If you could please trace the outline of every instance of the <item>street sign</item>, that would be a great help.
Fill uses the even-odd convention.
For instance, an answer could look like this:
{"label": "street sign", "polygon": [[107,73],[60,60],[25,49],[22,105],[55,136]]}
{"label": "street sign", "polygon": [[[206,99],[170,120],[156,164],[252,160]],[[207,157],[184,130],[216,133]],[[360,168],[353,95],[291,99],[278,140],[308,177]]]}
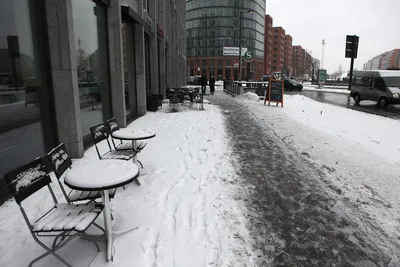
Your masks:
{"label": "street sign", "polygon": [[[223,47],[223,56],[239,56],[239,47]],[[247,48],[243,47],[241,49],[241,53],[242,57],[247,51]]]}
{"label": "street sign", "polygon": [[245,59],[249,60],[252,59],[252,53],[249,51],[247,51],[244,56],[245,58]]}
{"label": "street sign", "polygon": [[346,40],[345,57],[348,58],[357,58],[358,50],[359,37],[355,35],[348,35],[346,36]]}

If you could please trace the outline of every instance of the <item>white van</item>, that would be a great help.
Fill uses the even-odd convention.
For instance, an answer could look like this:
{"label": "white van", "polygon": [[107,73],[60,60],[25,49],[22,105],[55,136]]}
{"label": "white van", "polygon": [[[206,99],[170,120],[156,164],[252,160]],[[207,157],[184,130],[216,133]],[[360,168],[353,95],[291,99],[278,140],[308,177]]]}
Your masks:
{"label": "white van", "polygon": [[354,75],[350,96],[353,97],[354,101],[358,103],[363,100],[368,100],[377,101],[380,107],[385,107],[389,104],[400,104],[400,71],[394,70],[377,70],[373,71],[356,71]]}

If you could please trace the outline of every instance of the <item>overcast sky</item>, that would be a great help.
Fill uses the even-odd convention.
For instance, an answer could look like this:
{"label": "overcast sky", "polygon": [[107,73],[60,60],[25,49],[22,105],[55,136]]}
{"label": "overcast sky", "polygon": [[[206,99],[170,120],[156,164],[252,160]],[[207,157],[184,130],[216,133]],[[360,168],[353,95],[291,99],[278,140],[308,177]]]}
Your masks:
{"label": "overcast sky", "polygon": [[400,48],[400,0],[336,0],[332,1],[320,0],[266,0],[266,13],[272,16],[274,26],[281,26],[286,30],[286,34],[290,34],[293,38],[293,45],[300,45],[305,49],[312,51],[312,56],[321,59],[322,53],[322,39],[325,38],[324,68],[330,73],[336,71],[341,63],[343,70],[349,70],[350,66],[350,60],[344,57],[346,35],[351,35],[355,34],[360,37],[358,53],[358,57],[355,61],[355,68],[362,69],[364,63],[376,55],[395,48]]}

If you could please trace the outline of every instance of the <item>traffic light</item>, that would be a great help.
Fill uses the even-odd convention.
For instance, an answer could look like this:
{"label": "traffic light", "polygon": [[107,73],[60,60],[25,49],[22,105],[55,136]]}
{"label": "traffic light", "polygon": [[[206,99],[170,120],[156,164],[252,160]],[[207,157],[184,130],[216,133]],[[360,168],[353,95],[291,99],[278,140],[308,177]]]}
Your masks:
{"label": "traffic light", "polygon": [[345,57],[348,58],[357,58],[358,48],[359,37],[355,35],[347,35],[346,38],[346,44]]}

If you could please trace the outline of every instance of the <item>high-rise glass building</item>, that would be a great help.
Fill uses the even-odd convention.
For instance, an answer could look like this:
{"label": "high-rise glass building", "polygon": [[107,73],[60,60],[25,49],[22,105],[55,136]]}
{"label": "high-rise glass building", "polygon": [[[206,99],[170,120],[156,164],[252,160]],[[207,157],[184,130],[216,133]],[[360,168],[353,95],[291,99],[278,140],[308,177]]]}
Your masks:
{"label": "high-rise glass building", "polygon": [[241,79],[256,79],[263,75],[264,45],[265,1],[266,0],[186,0],[187,64],[190,76],[205,74],[207,78],[213,75],[218,79],[238,79],[239,69],[239,47],[241,42],[242,52]]}

